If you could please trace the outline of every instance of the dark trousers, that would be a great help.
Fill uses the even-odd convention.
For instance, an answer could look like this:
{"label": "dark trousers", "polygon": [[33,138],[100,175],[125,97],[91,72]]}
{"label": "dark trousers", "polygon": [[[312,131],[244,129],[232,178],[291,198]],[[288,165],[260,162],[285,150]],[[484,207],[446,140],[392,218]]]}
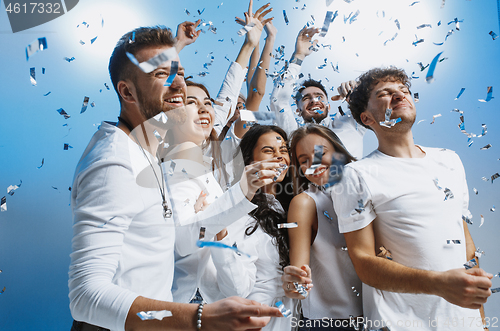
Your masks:
{"label": "dark trousers", "polygon": [[74,319],[71,329],[71,331],[110,331],[110,330],[100,327],[88,324],[88,323],[76,321]]}

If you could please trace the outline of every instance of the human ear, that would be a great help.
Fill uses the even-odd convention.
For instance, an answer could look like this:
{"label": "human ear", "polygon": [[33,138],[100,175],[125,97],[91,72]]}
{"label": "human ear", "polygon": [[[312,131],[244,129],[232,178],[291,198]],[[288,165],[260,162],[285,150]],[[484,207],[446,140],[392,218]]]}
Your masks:
{"label": "human ear", "polygon": [[362,123],[367,126],[371,126],[376,122],[372,114],[366,111],[360,114],[360,118]]}
{"label": "human ear", "polygon": [[131,81],[127,80],[128,81],[119,81],[117,85],[117,89],[120,96],[125,102],[129,103],[133,103],[137,102],[135,86],[134,85]]}

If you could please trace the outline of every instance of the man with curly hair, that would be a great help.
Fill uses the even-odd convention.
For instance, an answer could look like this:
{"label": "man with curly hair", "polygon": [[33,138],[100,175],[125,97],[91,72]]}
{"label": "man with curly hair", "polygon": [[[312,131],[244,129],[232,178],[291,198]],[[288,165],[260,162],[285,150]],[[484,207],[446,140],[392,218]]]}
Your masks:
{"label": "man with curly hair", "polygon": [[464,169],[459,157],[453,151],[415,145],[411,129],[416,117],[415,105],[411,96],[409,79],[404,71],[394,67],[373,69],[360,76],[349,102],[351,112],[356,121],[376,134],[379,144],[377,149],[360,161],[348,164],[345,168],[343,180],[331,193],[339,221],[340,232],[344,233],[349,253],[357,273],[363,283],[363,305],[365,320],[369,329],[385,326],[398,330],[482,330],[483,323],[480,310],[490,295],[491,275],[476,266],[475,247],[465,221],[471,218],[468,208],[468,191]]}

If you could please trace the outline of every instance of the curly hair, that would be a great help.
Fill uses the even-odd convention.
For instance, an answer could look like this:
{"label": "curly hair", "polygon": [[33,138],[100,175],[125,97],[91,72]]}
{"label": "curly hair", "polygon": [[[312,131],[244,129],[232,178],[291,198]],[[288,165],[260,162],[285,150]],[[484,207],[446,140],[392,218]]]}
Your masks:
{"label": "curly hair", "polygon": [[[289,255],[288,232],[284,229],[278,229],[278,224],[282,223],[286,223],[287,218],[286,214],[292,197],[285,188],[291,185],[290,175],[287,173],[284,180],[280,183],[274,184],[281,186],[277,191],[276,197],[284,209],[284,213],[271,208],[267,197],[261,189],[254,196],[251,202],[259,206],[248,214],[255,219],[255,223],[245,230],[245,234],[248,236],[252,235],[259,227],[272,238],[273,244],[277,247],[280,259],[280,266],[283,268],[289,264]],[[253,162],[253,152],[259,137],[269,132],[275,132],[281,136],[287,142],[287,137],[286,132],[278,126],[270,125],[257,125],[251,127],[245,134],[240,142],[240,146],[245,166]]]}
{"label": "curly hair", "polygon": [[400,82],[410,88],[411,86],[410,80],[404,70],[391,66],[387,68],[375,68],[368,71],[361,75],[357,80],[358,85],[352,92],[348,101],[349,108],[353,117],[356,121],[358,123],[366,128],[371,129],[362,122],[360,116],[366,110],[371,93],[376,85],[380,82],[384,82],[391,81]]}

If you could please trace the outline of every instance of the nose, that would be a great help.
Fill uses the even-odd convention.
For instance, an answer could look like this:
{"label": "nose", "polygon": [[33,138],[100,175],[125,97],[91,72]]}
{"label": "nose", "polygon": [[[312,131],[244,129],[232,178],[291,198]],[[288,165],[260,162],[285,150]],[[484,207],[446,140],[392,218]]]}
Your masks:
{"label": "nose", "polygon": [[403,92],[398,90],[394,92],[393,97],[396,100],[400,100],[404,99],[405,96]]}
{"label": "nose", "polygon": [[177,75],[176,76],[173,81],[170,87],[170,88],[175,89],[181,89],[185,87],[186,85],[185,81],[183,76]]}

